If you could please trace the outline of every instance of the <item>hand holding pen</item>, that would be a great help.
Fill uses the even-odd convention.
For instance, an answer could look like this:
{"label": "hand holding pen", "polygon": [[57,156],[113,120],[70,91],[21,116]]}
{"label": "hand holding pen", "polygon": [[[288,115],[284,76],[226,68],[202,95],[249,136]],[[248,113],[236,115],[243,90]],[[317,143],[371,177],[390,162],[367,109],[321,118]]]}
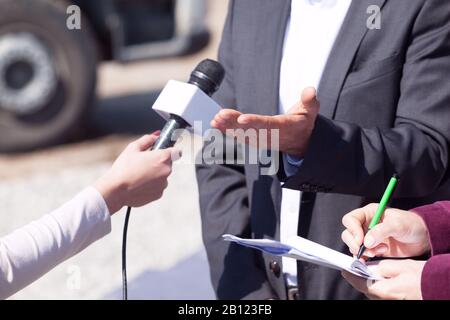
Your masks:
{"label": "hand holding pen", "polygon": [[[412,212],[389,208],[385,209],[393,192],[392,185],[386,189],[385,194],[387,198],[379,204],[370,204],[362,208],[357,209],[349,213],[343,217],[343,223],[346,228],[342,234],[342,240],[346,243],[350,250],[350,252],[356,256],[360,253],[366,257],[415,257],[420,256],[429,252],[430,247],[427,229],[424,222],[420,216]],[[360,248],[364,245],[365,249]],[[364,233],[368,230],[367,234]]]}

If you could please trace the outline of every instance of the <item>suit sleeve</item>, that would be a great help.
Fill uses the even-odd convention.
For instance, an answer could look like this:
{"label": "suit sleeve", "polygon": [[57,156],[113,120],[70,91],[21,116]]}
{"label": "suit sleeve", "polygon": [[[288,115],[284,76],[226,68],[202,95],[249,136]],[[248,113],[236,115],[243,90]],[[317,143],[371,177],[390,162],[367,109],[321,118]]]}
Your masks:
{"label": "suit sleeve", "polygon": [[450,92],[448,83],[450,68],[450,7],[441,0],[425,1],[412,29],[411,41],[407,50],[401,83],[401,96],[398,103],[394,126],[390,129],[364,128],[354,124],[331,120],[319,115],[310,141],[310,145],[303,162],[296,175],[287,182],[286,187],[302,190],[304,186],[319,186],[322,191],[370,197],[379,197],[393,173],[400,174],[401,180],[395,197],[424,197],[431,194],[439,188],[447,177],[446,173],[449,161],[450,120]]}
{"label": "suit sleeve", "polygon": [[71,200],[58,209],[38,220],[27,225],[0,239],[0,299],[4,299],[22,289],[39,278],[62,262],[81,251],[92,243],[109,233],[111,229],[110,214],[104,199],[96,189],[91,187],[84,190]]}
{"label": "suit sleeve", "polygon": [[[221,236],[227,233],[247,238],[251,238],[250,213],[244,167],[240,166],[213,164],[209,165],[203,163],[196,166],[196,170],[199,192],[203,239],[207,252],[213,286],[218,299],[267,299],[275,297],[267,279],[261,254],[253,250],[223,241]],[[226,71],[226,76],[220,89],[214,97],[221,106],[228,107],[236,106],[233,77],[232,48],[232,26],[234,1],[230,1],[229,10],[224,29],[219,54],[219,59]]]}

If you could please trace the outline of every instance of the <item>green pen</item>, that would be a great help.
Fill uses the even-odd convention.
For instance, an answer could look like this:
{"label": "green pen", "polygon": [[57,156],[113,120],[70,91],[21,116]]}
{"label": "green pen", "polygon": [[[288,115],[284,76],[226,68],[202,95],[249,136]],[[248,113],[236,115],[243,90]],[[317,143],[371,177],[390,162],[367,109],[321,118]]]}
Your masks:
{"label": "green pen", "polygon": [[[398,183],[399,178],[397,174],[394,174],[389,183],[383,195],[376,212],[372,219],[370,224],[368,228],[368,230],[370,230],[376,226],[379,222],[387,206]],[[363,254],[366,248],[363,243],[360,248],[357,257],[358,261],[359,260]]]}

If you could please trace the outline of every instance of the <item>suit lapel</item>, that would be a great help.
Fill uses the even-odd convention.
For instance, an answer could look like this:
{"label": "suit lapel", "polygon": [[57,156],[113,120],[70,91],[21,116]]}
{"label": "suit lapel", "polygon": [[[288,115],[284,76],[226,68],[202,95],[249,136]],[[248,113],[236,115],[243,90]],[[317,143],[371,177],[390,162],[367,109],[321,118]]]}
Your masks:
{"label": "suit lapel", "polygon": [[321,109],[320,113],[324,116],[330,118],[334,117],[339,95],[346,77],[348,73],[357,51],[365,35],[369,30],[366,25],[368,17],[367,8],[371,5],[376,5],[381,8],[387,0],[353,0],[343,24],[330,55],[321,80],[318,91],[319,100],[321,101]]}

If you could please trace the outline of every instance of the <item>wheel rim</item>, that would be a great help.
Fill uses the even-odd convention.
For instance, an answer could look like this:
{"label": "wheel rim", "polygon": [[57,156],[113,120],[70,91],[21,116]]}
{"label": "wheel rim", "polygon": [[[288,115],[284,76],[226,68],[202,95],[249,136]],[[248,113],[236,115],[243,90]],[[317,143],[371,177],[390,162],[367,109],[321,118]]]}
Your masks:
{"label": "wheel rim", "polygon": [[45,45],[35,36],[31,33],[25,32],[9,33],[0,36],[0,108],[4,110],[12,112],[19,115],[25,115],[37,112],[45,107],[55,94],[58,84],[58,78],[53,64],[51,55]]}

